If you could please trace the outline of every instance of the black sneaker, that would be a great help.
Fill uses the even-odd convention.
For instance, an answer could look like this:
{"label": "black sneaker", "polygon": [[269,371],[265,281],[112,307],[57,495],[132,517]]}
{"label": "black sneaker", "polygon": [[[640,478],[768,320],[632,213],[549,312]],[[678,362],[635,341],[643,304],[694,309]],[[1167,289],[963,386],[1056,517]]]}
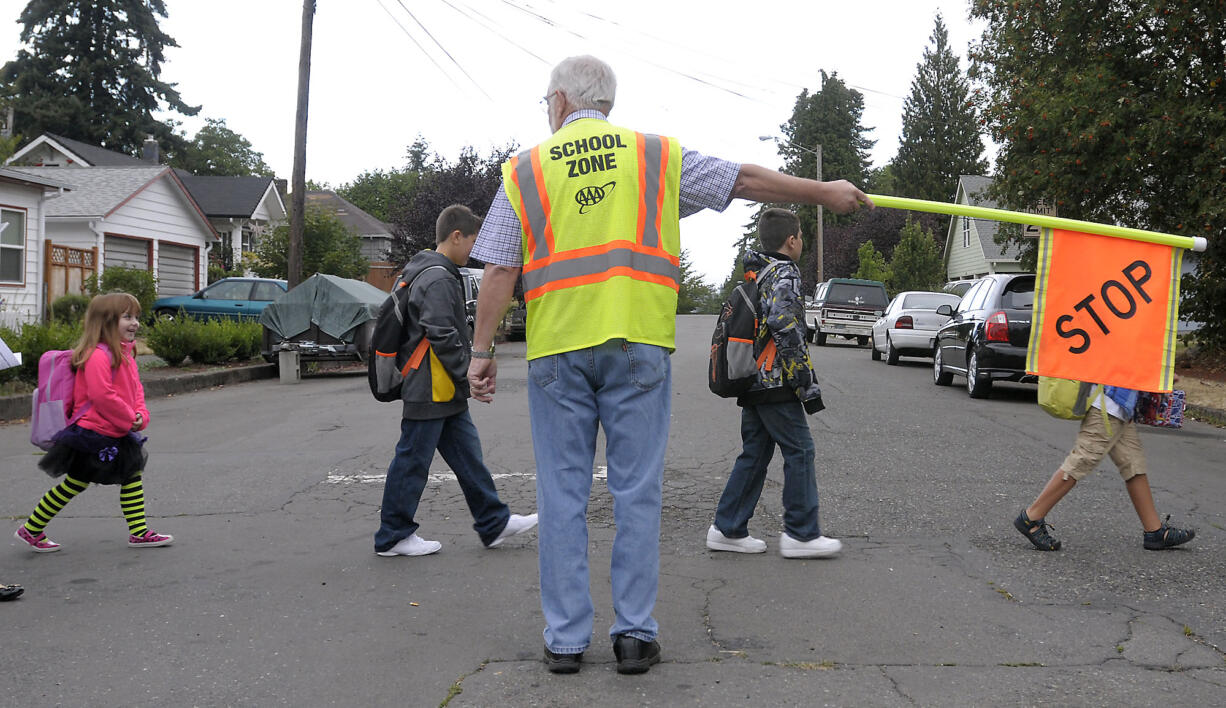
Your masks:
{"label": "black sneaker", "polygon": [[614,654],[617,659],[617,673],[622,674],[639,674],[646,673],[653,664],[659,663],[661,651],[659,643],[655,641],[645,641],[626,634],[619,634],[614,638],[613,645]]}
{"label": "black sneaker", "polygon": [[1148,550],[1161,550],[1174,547],[1185,543],[1193,539],[1196,533],[1195,529],[1182,529],[1166,525],[1171,515],[1168,514],[1161,527],[1154,531],[1144,533],[1144,548]]}
{"label": "black sneaker", "polygon": [[545,647],[544,652],[544,662],[547,668],[551,673],[562,674],[572,674],[580,671],[583,653],[561,654],[555,654]]}
{"label": "black sneaker", "polygon": [[1047,529],[1052,527],[1042,519],[1035,521],[1030,520],[1024,508],[1015,520],[1014,525],[1016,529],[1030,540],[1033,545],[1040,550],[1047,551],[1058,551],[1061,547],[1061,542],[1050,535]]}

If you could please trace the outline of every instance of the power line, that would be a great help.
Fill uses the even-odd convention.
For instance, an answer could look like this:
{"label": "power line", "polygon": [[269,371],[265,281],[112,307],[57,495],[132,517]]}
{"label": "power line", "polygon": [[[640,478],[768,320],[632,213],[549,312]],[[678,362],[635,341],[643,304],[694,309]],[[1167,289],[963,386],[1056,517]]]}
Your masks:
{"label": "power line", "polygon": [[489,26],[496,23],[495,21],[469,5],[465,5],[466,10],[484,19],[488,24],[483,23],[469,15],[468,13],[452,4],[449,0],[440,0],[446,5],[467,18],[482,25],[486,30],[544,64],[548,65],[549,61],[538,55],[522,45],[505,36],[495,27]]}
{"label": "power line", "polygon": [[395,0],[409,16],[435,44],[486,98],[491,101],[493,100],[485,90],[481,86],[464,68],[438,40],[430,31],[409,9],[405,4],[403,0]]}
{"label": "power line", "polygon": [[418,41],[384,4],[382,0],[376,0],[383,10],[412,42],[458,90],[460,85],[450,75]]}

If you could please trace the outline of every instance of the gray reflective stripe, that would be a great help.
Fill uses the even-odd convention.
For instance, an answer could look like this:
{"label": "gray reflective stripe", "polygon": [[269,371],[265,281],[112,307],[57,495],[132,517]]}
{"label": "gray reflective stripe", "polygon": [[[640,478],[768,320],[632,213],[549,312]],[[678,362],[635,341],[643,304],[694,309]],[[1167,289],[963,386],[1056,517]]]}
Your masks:
{"label": "gray reflective stripe", "polygon": [[656,224],[658,217],[658,199],[660,191],[660,180],[662,144],[664,137],[653,135],[644,135],[645,145],[643,157],[645,176],[645,188],[642,197],[645,207],[645,217],[641,244],[650,247],[658,247],[660,242],[660,235]]}
{"label": "gray reflective stripe", "polygon": [[549,254],[545,236],[546,215],[537,188],[537,184],[531,158],[531,150],[519,154],[515,171],[524,209],[535,243],[535,251],[532,255],[533,260],[547,258]]}
{"label": "gray reflective stripe", "polygon": [[680,284],[680,268],[664,257],[640,253],[622,248],[617,248],[606,253],[571,259],[557,261],[544,267],[522,273],[525,291],[530,291],[556,281],[602,273],[616,267],[627,267],[634,270],[667,277]]}

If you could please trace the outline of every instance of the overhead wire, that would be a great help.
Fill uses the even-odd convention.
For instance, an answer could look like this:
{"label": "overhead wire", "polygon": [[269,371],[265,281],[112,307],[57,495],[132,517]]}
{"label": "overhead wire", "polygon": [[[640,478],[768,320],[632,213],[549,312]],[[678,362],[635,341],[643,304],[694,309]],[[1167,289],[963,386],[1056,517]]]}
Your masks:
{"label": "overhead wire", "polygon": [[388,8],[384,5],[383,0],[376,0],[383,10],[412,42],[457,89],[460,87],[454,79],[420,43]]}
{"label": "overhead wire", "polygon": [[448,58],[488,100],[492,101],[492,98],[484,89],[464,68],[433,34],[416,16],[408,7],[403,0],[395,0],[409,16]]}
{"label": "overhead wire", "polygon": [[[506,36],[496,26],[490,26],[496,24],[494,20],[470,5],[464,4],[464,9],[457,8],[450,0],[440,0],[446,5],[467,18],[475,22],[499,38],[517,48],[547,66],[550,62],[519,43]],[[468,14],[470,12],[483,19],[484,23]]]}

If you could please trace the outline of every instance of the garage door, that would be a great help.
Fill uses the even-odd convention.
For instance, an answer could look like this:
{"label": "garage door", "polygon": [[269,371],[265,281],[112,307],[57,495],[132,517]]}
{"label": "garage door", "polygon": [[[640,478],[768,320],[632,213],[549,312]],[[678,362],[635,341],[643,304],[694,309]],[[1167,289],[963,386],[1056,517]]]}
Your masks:
{"label": "garage door", "polygon": [[196,289],[196,256],[197,252],[195,248],[161,242],[158,248],[158,294],[162,297],[193,293]]}
{"label": "garage door", "polygon": [[148,249],[151,243],[147,241],[107,235],[104,242],[104,268],[122,267],[140,270],[149,270],[149,260]]}

